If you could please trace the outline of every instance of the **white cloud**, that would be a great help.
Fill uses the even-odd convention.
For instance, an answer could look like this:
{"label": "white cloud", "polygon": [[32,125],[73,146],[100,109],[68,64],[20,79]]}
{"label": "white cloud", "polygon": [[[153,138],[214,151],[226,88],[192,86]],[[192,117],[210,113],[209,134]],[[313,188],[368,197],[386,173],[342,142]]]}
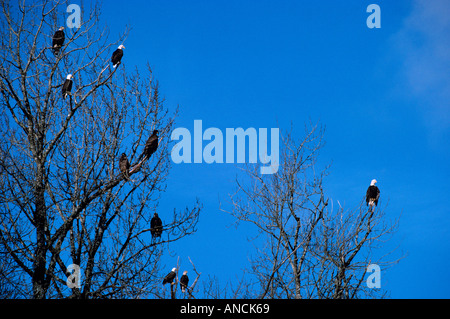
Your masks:
{"label": "white cloud", "polygon": [[409,16],[405,18],[403,26],[393,38],[399,51],[403,62],[401,77],[405,82],[408,93],[419,102],[427,125],[433,129],[434,133],[445,133],[450,127],[450,21],[449,17],[450,9],[450,0],[414,0],[412,10]]}

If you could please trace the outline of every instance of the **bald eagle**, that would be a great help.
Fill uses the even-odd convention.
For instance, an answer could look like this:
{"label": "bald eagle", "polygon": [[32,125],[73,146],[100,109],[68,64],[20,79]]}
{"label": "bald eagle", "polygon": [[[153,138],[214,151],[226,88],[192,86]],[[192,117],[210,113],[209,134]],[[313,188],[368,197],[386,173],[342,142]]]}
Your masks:
{"label": "bald eagle", "polygon": [[71,94],[71,91],[73,83],[72,78],[72,74],[68,74],[62,88],[62,91],[63,99],[66,99],[67,95]]}
{"label": "bald eagle", "polygon": [[180,279],[180,284],[181,290],[184,294],[186,288],[187,288],[189,280],[188,276],[187,275],[188,272],[186,271],[184,271],[183,274]]}
{"label": "bald eagle", "polygon": [[155,212],[153,217],[152,218],[150,223],[151,229],[150,229],[152,237],[154,238],[156,237],[160,237],[162,232],[162,222],[157,213]]}
{"label": "bald eagle", "polygon": [[130,164],[125,153],[122,153],[120,158],[119,161],[119,167],[124,177],[128,182],[129,180],[129,172]]}
{"label": "bald eagle", "polygon": [[163,285],[166,285],[164,284],[168,283],[172,284],[174,279],[176,276],[176,268],[172,268],[171,272],[170,272],[164,277],[163,281]]}
{"label": "bald eagle", "polygon": [[53,52],[55,56],[59,54],[60,50],[64,43],[65,39],[64,27],[62,25],[54,34],[53,38],[52,45]]}
{"label": "bald eagle", "polygon": [[122,45],[118,45],[120,46],[113,52],[111,59],[112,64],[113,62],[113,67],[116,68],[121,62],[121,60],[123,56],[123,49],[126,48]]}
{"label": "bald eagle", "polygon": [[378,187],[374,185],[378,182],[374,179],[371,182],[371,183],[367,190],[366,195],[366,206],[370,206],[371,211],[375,205],[376,207],[380,196],[380,191]]}
{"label": "bald eagle", "polygon": [[146,156],[147,159],[157,150],[158,146],[158,137],[157,135],[159,131],[158,130],[154,130],[152,134],[148,139],[145,145],[143,153],[142,153],[138,159],[139,162],[144,156]]}

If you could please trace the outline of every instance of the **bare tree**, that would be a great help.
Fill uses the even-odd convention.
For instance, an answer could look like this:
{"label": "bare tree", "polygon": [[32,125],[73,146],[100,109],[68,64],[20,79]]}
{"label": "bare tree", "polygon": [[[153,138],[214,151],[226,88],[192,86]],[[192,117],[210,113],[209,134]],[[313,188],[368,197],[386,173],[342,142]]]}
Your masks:
{"label": "bare tree", "polygon": [[384,255],[379,255],[376,251],[384,245],[395,232],[398,226],[398,220],[388,221],[385,215],[386,206],[377,208],[373,211],[367,208],[363,199],[357,208],[345,210],[342,206],[335,210],[331,209],[325,211],[320,223],[317,227],[317,243],[311,251],[311,271],[308,284],[308,297],[341,299],[369,297],[383,297],[387,295],[387,290],[369,288],[366,283],[366,272],[369,265],[375,264],[384,270],[396,263],[402,258],[392,256],[393,250]]}
{"label": "bare tree", "polygon": [[[143,72],[136,70],[129,73],[124,62],[117,68],[111,68],[110,58],[117,45],[126,40],[128,30],[117,41],[109,42],[107,28],[100,28],[100,10],[98,6],[82,9],[83,17],[80,29],[66,29],[66,40],[58,55],[52,54],[52,35],[65,20],[67,2],[49,1],[34,5],[24,1],[15,5],[2,1],[0,68],[0,90],[2,107],[0,111],[0,252],[8,257],[3,273],[8,285],[21,292],[19,297],[50,298],[90,298],[151,297],[159,282],[159,261],[166,243],[178,240],[195,232],[201,205],[198,201],[193,208],[174,210],[172,214],[159,212],[163,220],[163,236],[154,240],[150,234],[150,219],[158,208],[159,198],[165,190],[165,183],[170,167],[168,138],[177,112],[169,113],[159,93],[158,82],[154,79],[150,66]],[[154,128],[159,130],[159,148],[151,157],[136,162]],[[81,284],[68,289],[67,282],[71,263],[80,267]],[[128,181],[119,170],[118,163],[122,152],[127,154],[131,164]],[[74,83],[71,95],[64,100],[60,91],[67,74],[72,74]]]}
{"label": "bare tree", "polygon": [[[384,238],[395,231],[396,222],[388,226],[383,218],[384,210],[378,208],[370,214],[363,203],[355,210],[344,211],[342,207],[335,211],[331,208],[331,201],[325,196],[323,182],[328,172],[328,167],[318,172],[316,169],[319,152],[323,145],[324,130],[317,125],[305,128],[305,137],[299,141],[293,138],[290,132],[283,134],[280,148],[280,165],[277,173],[270,175],[260,175],[258,166],[247,166],[243,169],[245,178],[236,179],[237,189],[230,197],[231,209],[224,210],[235,217],[237,223],[245,222],[253,224],[263,238],[256,246],[256,255],[252,257],[249,273],[253,274],[254,282],[246,284],[247,289],[241,295],[263,298],[356,298],[373,294],[374,290],[364,289],[363,281],[371,256],[371,252],[380,238]],[[384,261],[380,259],[375,261],[380,264]]]}

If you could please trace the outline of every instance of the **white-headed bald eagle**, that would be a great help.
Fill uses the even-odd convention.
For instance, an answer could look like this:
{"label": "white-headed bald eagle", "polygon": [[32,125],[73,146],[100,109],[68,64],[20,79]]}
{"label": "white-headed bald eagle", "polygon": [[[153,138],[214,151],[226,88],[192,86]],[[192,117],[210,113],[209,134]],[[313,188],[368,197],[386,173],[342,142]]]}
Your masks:
{"label": "white-headed bald eagle", "polygon": [[171,272],[170,272],[164,277],[163,281],[163,285],[166,285],[164,284],[168,283],[172,284],[174,279],[176,276],[176,268],[172,268]]}
{"label": "white-headed bald eagle", "polygon": [[72,84],[73,86],[72,74],[68,74],[62,88],[62,91],[63,99],[66,99],[67,95],[71,94]]}
{"label": "white-headed bald eagle", "polygon": [[123,49],[126,48],[122,45],[118,45],[120,46],[113,52],[111,59],[112,64],[113,62],[113,67],[116,68],[119,63],[120,65],[123,54]]}
{"label": "white-headed bald eagle", "polygon": [[372,210],[375,205],[376,207],[380,196],[380,191],[378,187],[374,185],[378,182],[374,178],[371,182],[371,183],[367,190],[366,195],[366,206],[370,206],[370,210],[371,208]]}
{"label": "white-headed bald eagle", "polygon": [[53,38],[52,45],[53,52],[55,56],[59,54],[60,50],[64,43],[65,39],[64,27],[62,25],[54,34]]}
{"label": "white-headed bald eagle", "polygon": [[184,271],[183,274],[180,279],[180,284],[181,290],[184,294],[186,288],[187,288],[189,280],[189,279],[187,275],[188,271]]}

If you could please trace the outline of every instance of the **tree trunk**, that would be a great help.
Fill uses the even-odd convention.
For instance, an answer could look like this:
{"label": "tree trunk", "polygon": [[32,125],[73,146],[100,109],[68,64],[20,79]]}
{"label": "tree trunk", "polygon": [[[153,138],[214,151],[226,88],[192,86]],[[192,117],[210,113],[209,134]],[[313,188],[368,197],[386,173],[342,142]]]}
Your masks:
{"label": "tree trunk", "polygon": [[44,299],[47,289],[45,281],[46,267],[46,258],[47,250],[46,235],[45,237],[47,219],[46,218],[45,189],[44,183],[43,181],[42,166],[38,164],[38,173],[36,177],[35,192],[34,190],[35,202],[34,221],[36,232],[36,241],[35,256],[33,266],[33,276],[32,280],[33,284],[33,297],[36,299]]}

